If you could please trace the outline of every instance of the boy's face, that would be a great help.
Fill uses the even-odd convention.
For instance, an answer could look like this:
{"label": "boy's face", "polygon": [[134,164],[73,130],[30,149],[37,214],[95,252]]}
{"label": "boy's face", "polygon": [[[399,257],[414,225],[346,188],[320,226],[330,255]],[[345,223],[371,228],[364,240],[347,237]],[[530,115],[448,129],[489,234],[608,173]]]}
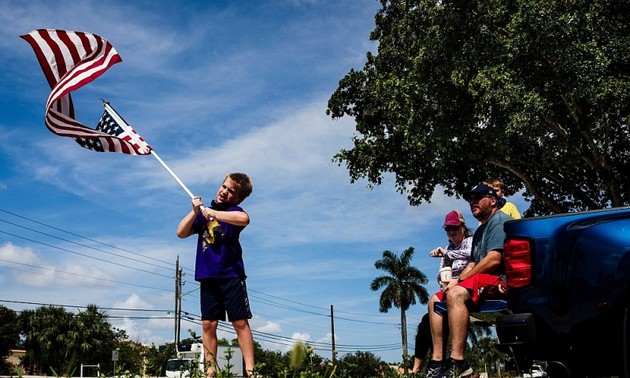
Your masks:
{"label": "boy's face", "polygon": [[216,198],[217,203],[224,203],[226,202],[238,204],[239,202],[237,187],[235,183],[228,177],[224,181],[217,191]]}
{"label": "boy's face", "polygon": [[504,194],[503,190],[500,186],[496,185],[491,187],[496,191],[497,195],[499,198],[503,196]]}

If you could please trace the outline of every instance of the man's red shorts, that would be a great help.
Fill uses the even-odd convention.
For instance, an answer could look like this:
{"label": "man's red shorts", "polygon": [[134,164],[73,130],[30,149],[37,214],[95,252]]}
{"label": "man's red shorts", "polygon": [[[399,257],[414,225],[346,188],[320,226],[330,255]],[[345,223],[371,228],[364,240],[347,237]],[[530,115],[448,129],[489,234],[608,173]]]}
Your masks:
{"label": "man's red shorts", "polygon": [[[480,300],[491,299],[499,299],[507,297],[508,289],[507,285],[499,276],[481,273],[478,273],[462,281],[458,285],[467,288],[473,303],[477,305]],[[442,302],[444,298],[444,293],[440,291],[435,294]]]}

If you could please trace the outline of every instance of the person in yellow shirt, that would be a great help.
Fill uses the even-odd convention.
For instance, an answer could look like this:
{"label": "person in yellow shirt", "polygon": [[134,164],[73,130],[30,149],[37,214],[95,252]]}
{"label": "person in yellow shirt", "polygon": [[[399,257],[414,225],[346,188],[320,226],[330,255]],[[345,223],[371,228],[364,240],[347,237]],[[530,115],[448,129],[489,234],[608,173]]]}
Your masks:
{"label": "person in yellow shirt", "polygon": [[483,183],[493,188],[496,192],[499,198],[499,202],[500,210],[505,213],[509,215],[514,219],[521,219],[522,217],[516,205],[511,202],[507,201],[504,197],[505,193],[505,186],[502,180],[495,177],[491,177],[486,180]]}

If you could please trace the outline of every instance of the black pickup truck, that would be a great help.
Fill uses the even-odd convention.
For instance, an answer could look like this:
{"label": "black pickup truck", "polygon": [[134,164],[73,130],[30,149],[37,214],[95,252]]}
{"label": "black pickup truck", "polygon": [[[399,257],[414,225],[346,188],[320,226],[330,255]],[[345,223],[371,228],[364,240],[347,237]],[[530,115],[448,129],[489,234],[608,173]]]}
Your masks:
{"label": "black pickup truck", "polygon": [[500,349],[513,357],[521,371],[526,371],[534,360],[547,361],[547,373],[550,378],[571,377],[615,376],[630,378],[630,207],[539,217],[507,222],[505,226],[506,234],[504,260],[510,293],[509,304],[510,314],[499,317],[495,324]]}

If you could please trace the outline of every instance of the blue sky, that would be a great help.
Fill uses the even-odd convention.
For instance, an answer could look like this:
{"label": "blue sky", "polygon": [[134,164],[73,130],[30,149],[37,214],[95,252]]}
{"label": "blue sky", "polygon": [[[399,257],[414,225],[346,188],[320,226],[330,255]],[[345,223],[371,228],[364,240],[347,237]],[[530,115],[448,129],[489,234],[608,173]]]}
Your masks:
{"label": "blue sky", "polygon": [[[445,213],[458,208],[475,225],[466,202],[436,193],[431,203],[412,208],[387,176],[383,185],[372,189],[363,181],[351,185],[347,170],[330,161],[337,150],[350,147],[355,125],[352,119],[331,120],[325,113],[327,101],[349,69],[362,69],[367,51],[376,51],[376,44],[368,40],[380,2],[366,0],[178,1],[0,1],[0,257],[0,304],[18,311],[46,304],[86,306],[94,303],[109,313],[113,326],[126,330],[131,339],[147,344],[173,342],[174,275],[177,256],[184,270],[183,310],[198,320],[198,287],[193,279],[195,238],[181,240],[174,235],[178,221],[190,210],[190,198],[153,157],[94,152],[81,148],[71,139],[54,135],[44,126],[44,106],[50,90],[30,46],[18,36],[42,27],[92,32],[109,40],[124,60],[95,81],[73,93],[78,121],[94,127],[103,110],[99,98],[105,98],[140,133],[192,192],[210,201],[228,171],[248,172],[254,183],[254,193],[242,205],[253,220],[242,235],[256,340],[266,348],[287,351],[293,340],[309,340],[320,355],[330,358],[331,325],[330,308],[334,309],[335,342],[341,352],[370,351],[392,363],[401,360],[399,309],[378,312],[379,292],[370,291],[369,284],[380,272],[373,267],[385,249],[399,253],[411,246],[416,249],[414,264],[430,278],[429,293],[438,289],[434,278],[438,261],[428,257],[428,251],[447,242],[440,227]],[[422,304],[408,310],[409,342],[411,354],[416,324],[427,309]],[[200,334],[197,321],[182,322],[182,338],[189,328]],[[231,339],[235,336],[226,325],[221,336]],[[518,196],[514,199],[522,212],[527,206]]]}

